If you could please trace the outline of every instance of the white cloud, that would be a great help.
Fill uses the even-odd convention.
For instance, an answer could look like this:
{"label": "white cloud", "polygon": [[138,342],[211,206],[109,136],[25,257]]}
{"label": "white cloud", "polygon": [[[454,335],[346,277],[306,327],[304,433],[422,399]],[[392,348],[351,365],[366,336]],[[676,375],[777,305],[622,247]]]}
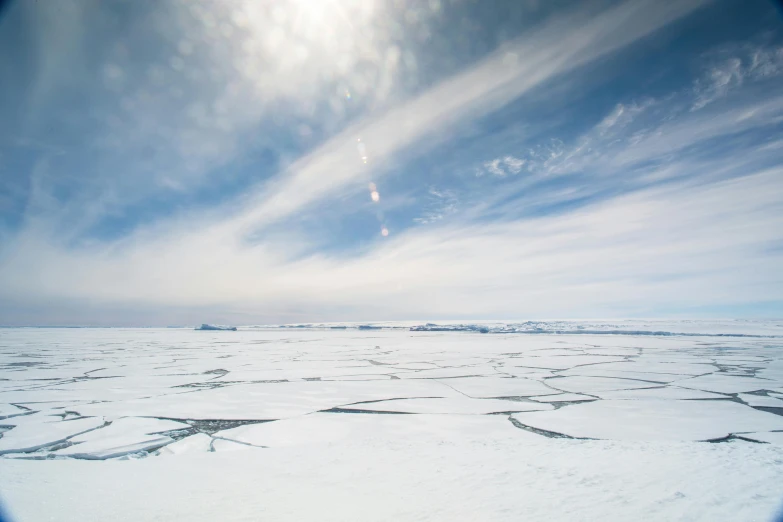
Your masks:
{"label": "white cloud", "polygon": [[[687,109],[694,98],[688,93],[679,92],[659,100],[650,99],[618,104],[595,125],[568,145],[556,139],[527,150],[524,156],[525,168],[531,174],[521,183],[534,184],[550,176],[585,174],[598,175],[598,181],[620,176],[626,183],[638,177],[661,176],[666,172],[672,175],[698,175],[710,163],[700,159],[701,166],[686,166],[690,155],[704,154],[702,148],[711,142],[722,140],[729,144],[734,136],[771,129],[783,120],[783,97],[774,92],[751,98],[745,97],[730,105],[693,111]],[[741,157],[746,161],[767,159],[773,162],[776,149],[774,143],[759,144],[758,154]],[[719,146],[712,156],[717,160],[707,168],[722,172],[725,161]],[[503,162],[499,157],[493,165],[500,169]],[[677,168],[664,168],[671,163],[676,164]],[[596,186],[603,187],[603,181]]]}
{"label": "white cloud", "polygon": [[[425,314],[430,306],[452,315],[494,313],[591,315],[589,307],[599,305],[621,315],[623,305],[644,302],[650,307],[715,300],[732,303],[772,299],[779,286],[776,268],[781,253],[765,253],[766,246],[780,240],[781,172],[774,170],[717,184],[708,181],[752,172],[754,161],[770,162],[779,156],[779,148],[762,146],[753,151],[698,160],[679,155],[678,160],[653,171],[643,170],[639,181],[684,177],[681,183],[658,189],[649,189],[560,216],[519,219],[519,209],[587,195],[606,188],[609,181],[596,176],[590,184],[506,202],[507,189],[459,214],[460,218],[435,225],[444,214],[433,207],[432,214],[421,216],[432,226],[401,233],[357,256],[307,255],[307,239],[285,234],[252,246],[222,224],[210,225],[217,213],[159,226],[112,245],[67,249],[34,234],[26,234],[4,254],[0,283],[6,299],[57,302],[76,300],[160,308],[195,307],[282,316],[338,309],[347,317],[360,312],[396,318],[400,310]],[[628,179],[628,166],[667,157],[672,150],[685,149],[716,136],[769,124],[783,117],[783,101],[773,97],[718,112],[689,112],[631,145],[622,142],[616,149],[603,147],[595,160]],[[429,196],[448,210],[455,193],[432,187]],[[503,220],[499,223],[478,225],[486,211]],[[540,151],[540,157],[558,156],[549,151]],[[435,297],[423,298],[422,289]]]}
{"label": "white cloud", "polygon": [[483,165],[487,172],[494,175],[502,177],[506,175],[505,171],[500,168],[500,159],[495,159],[485,162]]}
{"label": "white cloud", "polygon": [[710,69],[702,80],[697,83],[695,90],[698,93],[697,98],[693,105],[692,110],[697,110],[716,100],[725,96],[730,90],[738,87],[743,83],[745,76],[742,66],[741,60],[737,58],[732,58],[717,66]]}
{"label": "white cloud", "polygon": [[[170,23],[171,52],[187,62],[186,73],[171,67],[169,60],[126,75],[137,83],[121,87],[121,111],[108,117],[108,130],[100,144],[117,154],[111,157],[115,165],[102,165],[100,177],[84,194],[63,208],[51,204],[43,218],[60,225],[59,236],[73,239],[108,212],[146,196],[150,186],[196,186],[221,171],[215,168],[241,153],[248,131],[273,107],[285,100],[295,100],[294,106],[310,112],[307,101],[326,87],[321,77],[341,76],[343,68],[350,79],[371,89],[377,79],[350,76],[369,62],[380,77],[394,77],[393,69],[400,64],[396,53],[378,54],[391,48],[383,33],[366,42],[361,29],[383,15],[372,2],[349,2],[355,30],[340,31],[328,46],[320,40],[329,36],[316,28],[290,27],[260,11],[267,8],[255,2],[231,3],[203,1],[177,4],[175,9],[157,14],[161,23]],[[294,162],[270,181],[248,192],[241,209],[231,204],[232,223],[224,223],[224,229],[251,231],[291,214],[368,176],[367,166],[358,160],[355,142],[359,136],[366,145],[372,176],[382,176],[386,161],[398,150],[413,144],[433,146],[445,137],[450,125],[491,112],[543,82],[625,46],[700,7],[709,0],[688,0],[664,4],[651,0],[626,1],[595,14],[595,9],[582,7],[553,20],[497,50],[471,68],[443,82],[415,98],[347,128],[311,154]],[[315,18],[321,10],[291,2],[301,12],[287,13],[284,19],[336,28]],[[133,173],[125,173],[126,153],[133,158]],[[199,52],[183,53],[183,42],[198,46]],[[47,51],[55,43],[45,39],[40,47]],[[90,29],[89,12],[85,12],[82,25]],[[323,16],[341,16],[327,9]],[[270,22],[287,28],[266,27]],[[119,61],[110,65],[125,70]],[[144,175],[157,179],[152,184]]]}
{"label": "white cloud", "polygon": [[[620,309],[627,302],[649,301],[650,306],[680,300],[717,298],[738,300],[768,296],[781,288],[771,268],[776,258],[754,256],[755,249],[777,235],[780,216],[770,209],[779,190],[779,171],[746,178],[742,183],[716,185],[685,193],[685,186],[622,197],[569,215],[488,224],[436,222],[452,208],[448,192],[433,190],[430,195],[443,205],[440,212],[433,209],[431,225],[396,234],[356,255],[301,254],[309,250],[305,239],[282,234],[260,243],[248,243],[247,236],[325,201],[379,179],[387,162],[408,145],[433,146],[446,139],[451,126],[488,114],[548,80],[631,43],[700,6],[702,1],[667,3],[647,0],[623,3],[592,17],[581,11],[555,21],[497,51],[468,70],[391,109],[358,122],[244,197],[208,212],[192,212],[149,226],[117,242],[71,248],[32,223],[14,240],[5,244],[0,261],[0,298],[22,304],[86,302],[162,311],[185,307],[279,317],[338,309],[341,317],[375,314],[390,317],[438,313],[443,315],[526,314],[583,314],[593,306]],[[505,175],[531,170],[554,173],[570,154],[562,142],[553,141],[520,154],[505,154],[487,163]],[[255,100],[269,86],[251,84],[235,101],[226,102],[226,142],[219,140],[204,154],[233,155],[239,139],[259,115],[251,108],[243,115],[237,100]],[[718,131],[694,117],[687,128],[672,126],[679,146]],[[216,122],[218,107],[195,105],[184,130]],[[661,154],[666,145],[644,138],[631,152],[636,158]],[[649,283],[654,278],[685,273],[688,280],[680,285]],[[633,110],[625,104],[607,128],[620,128]],[[229,85],[205,98],[217,102],[233,95]],[[188,148],[209,140],[198,133],[184,137]],[[357,137],[362,139],[369,162],[365,166],[357,152]],[[763,112],[742,124],[760,124]],[[742,215],[742,233],[730,228]]]}
{"label": "white cloud", "polygon": [[619,103],[597,126],[595,130],[602,135],[606,135],[611,131],[615,131],[628,125],[640,114],[656,102],[652,99],[647,99],[639,103],[635,102],[628,104]]}
{"label": "white cloud", "polygon": [[[322,132],[331,133],[345,125],[351,110],[383,107],[400,98],[404,90],[395,88],[398,82],[410,76],[409,63],[400,58],[403,52],[390,24],[378,22],[385,17],[383,2],[340,0],[324,10],[312,2],[275,2],[200,0],[144,4],[117,17],[115,5],[85,7],[84,2],[65,0],[55,3],[14,3],[1,21],[28,27],[40,67],[26,101],[24,134],[55,124],[62,132],[86,121],[94,127],[72,133],[84,139],[86,152],[70,147],[74,156],[83,152],[85,160],[69,202],[54,201],[37,216],[62,226],[59,235],[76,237],[108,214],[141,201],[158,191],[195,191],[222,174],[220,167],[240,157],[249,149],[271,149],[280,154],[283,165],[291,160],[277,139],[277,133],[256,130],[259,124],[273,123],[283,109],[289,119],[318,120]],[[82,119],[70,114],[73,100],[87,99],[89,114]],[[107,20],[115,20],[120,27],[107,36]],[[145,56],[142,50],[151,48],[156,51]]]}
{"label": "white cloud", "polygon": [[459,199],[457,195],[453,190],[443,189],[439,190],[434,187],[430,187],[428,191],[429,199],[426,209],[421,216],[414,218],[414,222],[423,225],[431,224],[439,221],[448,216],[457,212],[459,204]]}
{"label": "white cloud", "polygon": [[[367,174],[366,166],[356,160],[355,142],[358,136],[366,144],[369,163],[377,175],[382,173],[385,160],[399,150],[414,143],[434,145],[444,138],[446,128],[464,118],[476,118],[506,104],[542,82],[622,47],[707,3],[703,0],[691,0],[665,5],[649,0],[622,3],[591,18],[585,11],[577,11],[556,20],[500,49],[470,69],[434,87],[422,95],[391,110],[380,117],[358,123],[341,133],[309,156],[292,164],[286,173],[263,187],[258,195],[251,200],[249,211],[235,221],[234,225],[241,228],[260,226],[294,212],[318,198],[326,197]],[[510,62],[506,58],[511,51],[523,58]]]}
{"label": "white cloud", "polygon": [[[695,187],[687,183],[630,194],[568,214],[498,223],[416,228],[387,240],[363,255],[349,257],[317,255],[298,260],[287,259],[284,243],[244,246],[223,238],[197,235],[133,245],[118,252],[61,252],[50,245],[30,243],[18,246],[16,257],[5,264],[3,288],[23,302],[25,294],[48,300],[79,299],[161,309],[191,306],[280,314],[289,309],[322,314],[324,310],[350,310],[351,317],[454,316],[591,316],[595,312],[620,314],[629,303],[652,311],[661,307],[698,305],[707,302],[736,303],[778,299],[783,287],[780,269],[783,252],[764,252],[768,245],[779,239],[783,223],[781,204],[783,171],[776,169],[737,179]],[[346,311],[331,317],[346,318]]]}
{"label": "white cloud", "polygon": [[506,156],[496,158],[492,160],[486,161],[482,164],[482,168],[476,169],[476,176],[479,177],[488,174],[499,177],[504,177],[508,175],[518,174],[529,161],[526,159],[522,159],[509,155],[504,155]]}
{"label": "white cloud", "polygon": [[733,46],[716,51],[705,57],[705,61],[709,64],[701,77],[694,82],[693,89],[696,97],[691,110],[698,110],[713,102],[726,96],[729,92],[738,88],[745,82],[766,79],[783,74],[783,47],[757,46],[747,45]]}
{"label": "white cloud", "polygon": [[515,174],[519,173],[525,165],[526,161],[509,155],[503,157],[503,162],[505,166],[510,173]]}

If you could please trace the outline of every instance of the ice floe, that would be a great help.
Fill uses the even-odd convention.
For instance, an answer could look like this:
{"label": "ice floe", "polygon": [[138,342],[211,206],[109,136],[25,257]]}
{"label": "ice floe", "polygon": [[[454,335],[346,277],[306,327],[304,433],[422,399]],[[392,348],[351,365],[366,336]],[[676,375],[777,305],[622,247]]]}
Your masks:
{"label": "ice floe", "polygon": [[66,448],[55,451],[55,455],[86,459],[100,460],[118,457],[143,451],[150,451],[160,448],[173,441],[173,439],[160,433],[166,431],[190,428],[187,424],[168,420],[141,418],[122,418],[114,421],[108,426],[73,437],[69,441],[72,445]]}
{"label": "ice floe", "polygon": [[708,400],[704,401],[688,400],[603,400],[580,404],[575,404],[555,411],[516,413],[511,416],[523,425],[573,437],[620,440],[664,440],[701,441],[719,439],[738,432],[783,430],[783,416],[758,411],[748,406],[724,400]]}

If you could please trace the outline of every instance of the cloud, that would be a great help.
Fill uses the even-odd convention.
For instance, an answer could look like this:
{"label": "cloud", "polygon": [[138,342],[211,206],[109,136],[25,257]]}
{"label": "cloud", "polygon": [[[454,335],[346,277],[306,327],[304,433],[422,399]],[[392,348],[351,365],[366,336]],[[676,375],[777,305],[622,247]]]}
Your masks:
{"label": "cloud", "polygon": [[[574,140],[543,139],[478,157],[483,172],[507,178],[496,192],[460,191],[445,182],[429,189],[426,208],[413,220],[420,224],[345,253],[313,249],[311,239],[282,226],[323,206],[338,207],[356,191],[366,200],[368,182],[381,183],[401,154],[412,149],[423,155],[448,141],[455,126],[477,121],[560,75],[584,73],[579,67],[624,47],[698,8],[703,2],[640,2],[625,2],[595,14],[592,6],[570,13],[502,47],[469,68],[411,98],[380,104],[363,118],[343,121],[346,127],[306,155],[289,161],[281,171],[244,191],[243,195],[207,209],[189,209],[142,227],[119,239],[74,245],[44,227],[51,213],[41,226],[32,218],[17,236],[4,242],[0,252],[0,299],[21,309],[91,310],[102,306],[165,322],[185,310],[220,313],[225,322],[268,322],[265,318],[372,319],[434,316],[575,316],[638,313],[715,301],[733,303],[778,299],[781,289],[779,252],[760,253],[781,231],[781,172],[752,162],[778,158],[779,150],[771,146],[753,158],[710,147],[711,160],[693,151],[740,133],[764,129],[780,120],[783,102],[773,95],[739,102],[719,112],[707,107],[689,113],[687,103],[676,115],[655,113],[657,100],[622,100]],[[210,139],[209,132],[226,135],[196,158],[209,177],[219,175],[208,158],[235,158],[260,116],[255,105],[243,113],[241,99],[254,104],[288,94],[278,85],[256,85],[239,74],[239,92],[220,85],[183,116],[186,148],[173,147],[178,158]],[[581,198],[587,201],[577,206],[536,214],[535,209]],[[155,102],[143,108],[139,129],[150,129]],[[46,173],[41,167],[41,207],[57,206],[47,200]],[[553,177],[582,174],[581,183],[564,187]],[[172,174],[157,181],[178,188],[189,178]],[[220,30],[219,22],[200,20],[206,34]],[[234,48],[217,46],[222,61],[230,59]],[[209,104],[238,94],[221,109]],[[228,127],[216,125],[223,109]],[[292,73],[280,64],[282,79]]]}
{"label": "cloud", "polygon": [[[125,85],[122,111],[109,121],[110,130],[99,144],[115,152],[110,161],[125,165],[126,155],[145,160],[134,164],[134,173],[99,182],[64,208],[49,208],[46,219],[61,226],[57,236],[73,238],[126,201],[139,201],[154,184],[172,187],[198,185],[220,172],[218,167],[241,152],[246,134],[282,98],[308,100],[323,84],[294,74],[325,74],[322,63],[334,63],[313,50],[302,64],[297,45],[286,45],[286,34],[279,43],[273,37],[276,33],[254,24],[275,18],[256,13],[257,3],[244,3],[238,14],[225,3],[181,4],[163,20],[173,22],[169,49],[183,60],[197,60],[186,69],[195,71],[186,76],[168,61],[127,76],[141,85]],[[630,44],[705,4],[706,0],[687,0],[673,4],[641,0],[624,2],[596,13],[593,8],[581,8],[556,18],[494,52],[469,69],[438,84],[417,97],[389,107],[378,116],[372,116],[348,126],[311,153],[290,163],[284,171],[248,190],[239,203],[232,202],[226,212],[231,217],[220,224],[223,234],[251,233],[359,182],[365,183],[383,176],[394,153],[414,144],[432,147],[447,137],[449,126],[487,114],[544,82]],[[221,42],[205,48],[203,53],[183,54],[183,42]],[[357,137],[366,144],[367,166],[361,161],[356,149]],[[368,47],[368,60],[377,63],[373,50],[389,43],[382,39]],[[382,13],[368,11],[360,19],[372,24]],[[362,56],[364,40],[351,41],[347,45]],[[102,177],[123,168],[105,164],[99,170]],[[255,65],[271,62],[273,74],[266,75]],[[174,91],[155,87],[174,81]],[[158,181],[147,183],[141,173],[147,173]],[[306,49],[320,48],[316,41]],[[228,21],[232,31],[223,31]],[[143,149],[149,143],[153,154]],[[189,98],[179,100],[180,91]],[[203,4],[211,9],[197,9]]]}
{"label": "cloud", "polygon": [[629,104],[618,103],[612,111],[597,125],[595,130],[603,136],[612,131],[615,131],[628,125],[640,114],[656,102],[653,99],[649,98],[641,102],[632,102]]}
{"label": "cloud", "polygon": [[428,191],[428,203],[425,211],[418,217],[414,218],[414,222],[421,225],[428,225],[439,221],[448,216],[457,212],[459,204],[459,199],[455,191],[446,189],[439,190],[434,187],[430,187]]}
{"label": "cloud", "polygon": [[504,177],[510,174],[518,174],[523,168],[527,162],[527,160],[517,158],[511,155],[506,155],[483,163],[482,168],[476,169],[476,176],[481,176],[486,173],[492,175],[500,177]]}
{"label": "cloud", "polygon": [[650,313],[664,307],[695,305],[711,301],[736,303],[777,299],[783,287],[779,269],[783,251],[762,253],[782,228],[780,168],[749,176],[695,187],[685,182],[661,188],[653,188],[622,196],[566,214],[466,226],[462,223],[416,228],[398,235],[360,256],[314,255],[294,262],[275,250],[283,244],[242,246],[208,237],[191,237],[173,244],[146,244],[118,253],[59,252],[40,244],[20,245],[18,262],[25,266],[6,265],[4,273],[14,273],[17,279],[3,282],[22,303],[25,289],[55,301],[65,298],[131,304],[141,309],[156,308],[206,307],[283,315],[286,308],[328,317],[324,310],[349,308],[366,320],[373,314],[390,318],[446,316],[517,316],[622,314],[628,302]]}
{"label": "cloud", "polygon": [[[95,225],[151,198],[170,192],[193,193],[224,181],[227,165],[259,150],[272,150],[283,166],[313,144],[307,138],[290,138],[291,130],[282,120],[299,122],[305,136],[316,123],[318,132],[329,135],[344,127],[357,111],[384,109],[406,91],[397,84],[415,73],[415,64],[403,59],[411,52],[398,37],[381,2],[341,0],[325,10],[308,2],[279,2],[274,5],[240,0],[231,3],[213,0],[144,4],[118,14],[116,6],[64,0],[56,4],[15,2],[2,19],[5,27],[17,23],[34,42],[36,74],[17,80],[24,88],[18,104],[26,107],[17,131],[26,136],[53,136],[52,127],[65,136],[71,169],[53,167],[52,181],[44,188],[54,194],[68,191],[72,195],[64,201],[54,197],[32,217],[56,224],[58,237],[79,238]],[[256,175],[254,181],[271,178],[278,166]],[[434,15],[428,11],[416,12],[422,24]],[[0,66],[15,64],[10,52],[6,63],[0,57]],[[79,170],[77,179],[68,179],[68,170]],[[21,39],[7,45],[26,44]]]}
{"label": "cloud", "polygon": [[745,44],[732,46],[715,51],[704,58],[707,65],[701,77],[694,81],[693,90],[696,98],[690,110],[698,110],[717,100],[726,96],[729,92],[738,88],[746,81],[757,81],[783,75],[783,47]]}
{"label": "cloud", "polygon": [[[554,138],[519,153],[524,163],[524,169],[531,174],[519,182],[526,186],[539,183],[552,176],[570,176],[600,173],[600,181],[621,176],[625,183],[654,174],[661,176],[666,173],[697,177],[704,167],[716,172],[725,170],[726,155],[731,157],[734,165],[736,152],[730,147],[747,146],[747,134],[769,131],[783,119],[783,98],[775,90],[752,98],[742,97],[728,105],[696,111],[688,110],[695,98],[689,90],[655,99],[651,98],[619,103],[593,126],[569,143]],[[758,145],[758,153],[745,157],[746,161],[774,161],[777,149],[773,143],[753,142]],[[485,163],[480,173],[490,172],[488,165],[505,176],[502,159],[498,158],[490,163]],[[696,157],[689,165],[689,157]],[[596,188],[605,188],[601,182]],[[664,168],[670,163],[673,168]]]}

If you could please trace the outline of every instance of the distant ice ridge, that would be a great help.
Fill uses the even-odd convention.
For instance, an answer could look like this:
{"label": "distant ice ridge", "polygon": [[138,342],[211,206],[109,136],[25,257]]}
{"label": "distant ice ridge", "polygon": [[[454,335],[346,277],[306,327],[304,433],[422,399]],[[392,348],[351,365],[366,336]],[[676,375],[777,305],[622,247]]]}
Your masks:
{"label": "distant ice ridge", "polygon": [[473,331],[481,333],[488,333],[492,331],[494,334],[494,329],[491,330],[489,326],[483,325],[466,324],[454,325],[440,325],[433,323],[427,323],[423,325],[409,327],[411,331]]}
{"label": "distant ice ridge", "polygon": [[571,321],[559,320],[510,322],[500,321],[473,321],[469,322],[451,321],[428,322],[398,321],[363,323],[305,323],[281,325],[268,325],[250,326],[249,328],[344,329],[372,330],[379,329],[404,330],[423,332],[467,332],[500,334],[505,333],[528,334],[556,334],[682,336],[732,337],[767,338],[783,338],[783,320],[637,320],[615,320]]}
{"label": "distant ice ridge", "polygon": [[591,328],[580,325],[569,324],[560,326],[547,323],[527,322],[518,324],[507,324],[492,326],[472,324],[440,325],[430,323],[411,327],[410,331],[473,331],[483,333],[508,333],[541,334],[622,335],[678,336],[740,337],[765,338],[774,338],[783,337],[783,335],[733,332],[706,333],[702,332],[689,332],[662,330],[638,330],[634,329],[628,330],[619,328],[614,325],[598,325],[606,327],[600,328]]}
{"label": "distant ice ridge", "polygon": [[199,327],[195,330],[202,330],[223,331],[237,331],[237,328],[232,326],[213,325],[204,323]]}

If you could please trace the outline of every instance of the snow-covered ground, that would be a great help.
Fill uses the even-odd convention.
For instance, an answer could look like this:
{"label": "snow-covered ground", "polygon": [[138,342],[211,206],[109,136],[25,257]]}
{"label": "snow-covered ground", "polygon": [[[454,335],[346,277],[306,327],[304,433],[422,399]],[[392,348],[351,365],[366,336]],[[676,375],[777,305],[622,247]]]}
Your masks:
{"label": "snow-covered ground", "polygon": [[513,334],[509,323],[464,323],[489,330],[433,331],[463,323],[440,323],[423,331],[408,331],[419,324],[322,325],[300,328],[241,328],[237,332],[183,329],[0,329],[0,496],[14,521],[200,520],[492,520],[772,520],[783,504],[783,328],[779,322],[640,322],[628,323],[518,323]]}

